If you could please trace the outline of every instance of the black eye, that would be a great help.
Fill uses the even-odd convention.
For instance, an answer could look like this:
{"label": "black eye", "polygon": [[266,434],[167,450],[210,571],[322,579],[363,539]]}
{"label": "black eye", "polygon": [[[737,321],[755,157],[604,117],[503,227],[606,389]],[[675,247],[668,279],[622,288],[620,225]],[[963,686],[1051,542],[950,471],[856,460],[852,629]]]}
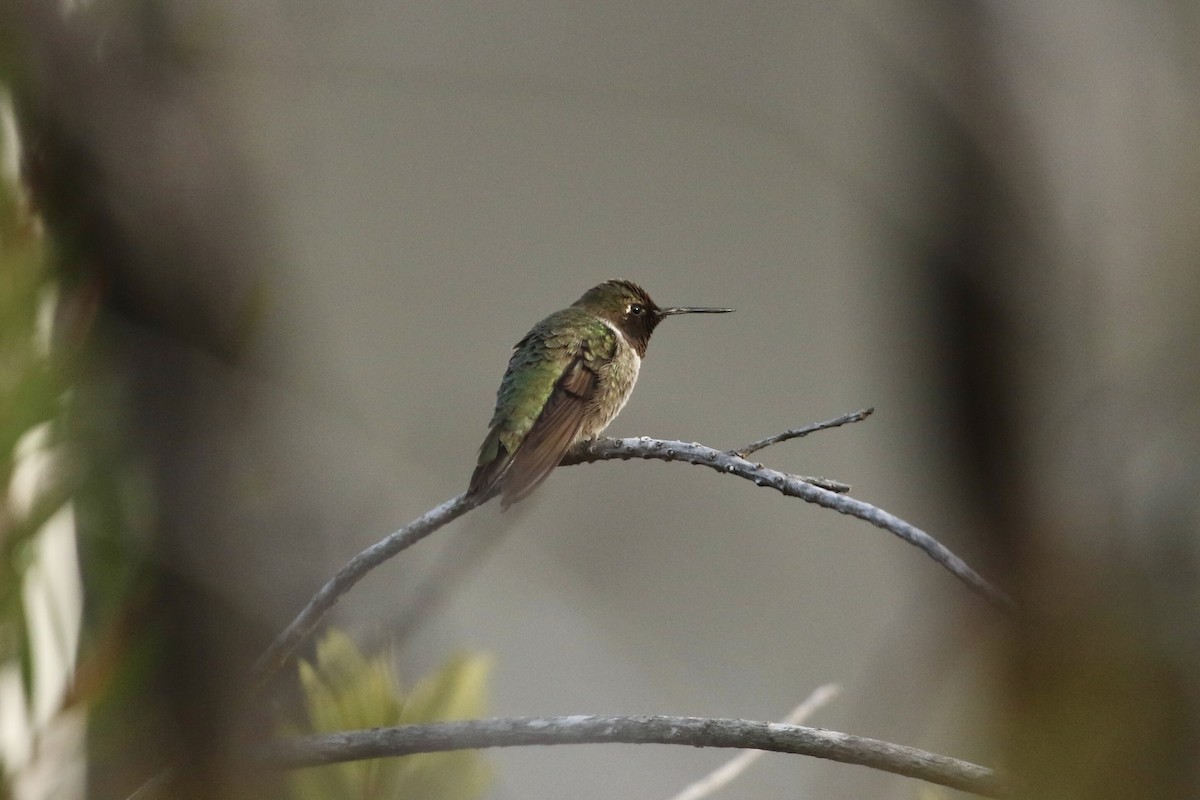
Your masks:
{"label": "black eye", "polygon": [[645,313],[645,308],[643,305],[634,303],[629,306],[629,313],[635,316],[640,316]]}

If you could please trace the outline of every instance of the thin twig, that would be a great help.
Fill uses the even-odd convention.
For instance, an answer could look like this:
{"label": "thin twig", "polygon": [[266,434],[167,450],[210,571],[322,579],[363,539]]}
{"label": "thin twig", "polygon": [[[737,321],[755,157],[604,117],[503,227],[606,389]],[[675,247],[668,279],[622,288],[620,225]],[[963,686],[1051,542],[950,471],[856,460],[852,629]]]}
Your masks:
{"label": "thin twig", "polygon": [[576,716],[471,720],[331,733],[279,740],[263,745],[256,758],[276,768],[293,768],[420,753],[496,747],[599,743],[652,743],[704,747],[745,748],[812,756],[876,769],[990,797],[999,797],[1005,790],[1004,783],[994,770],[972,763],[884,741],[827,730],[785,724],[731,719],[657,716]]}
{"label": "thin twig", "polygon": [[[700,800],[718,791],[732,781],[761,758],[765,751],[761,750],[744,750],[713,771],[691,784],[670,799],[673,800]],[[826,684],[817,688],[801,703],[792,710],[781,722],[790,725],[800,725],[815,711],[835,698],[841,689],[836,684]]]}
{"label": "thin twig", "polygon": [[874,413],[874,408],[869,408],[842,415],[833,419],[793,429],[759,440],[739,449],[730,451],[731,454],[745,458],[752,453],[772,445],[792,439],[799,438],[818,431],[832,428],[864,420]]}
{"label": "thin twig", "polygon": [[[568,454],[562,465],[631,458],[679,461],[705,466],[720,472],[735,475],[794,497],[859,518],[896,535],[917,547],[998,608],[1012,610],[1012,601],[971,569],[965,562],[927,533],[891,514],[867,503],[820,487],[798,476],[790,475],[755,464],[735,455],[699,444],[643,438],[601,439],[586,443]],[[305,638],[313,632],[323,617],[345,593],[375,567],[467,512],[487,501],[491,497],[470,497],[463,493],[441,504],[358,554],[319,590],[295,619],[272,643],[254,667],[255,684],[261,689],[276,676]]]}
{"label": "thin twig", "polygon": [[158,798],[167,797],[172,789],[172,785],[179,777],[176,767],[168,767],[143,783],[133,794],[128,796],[127,800],[158,800]]}

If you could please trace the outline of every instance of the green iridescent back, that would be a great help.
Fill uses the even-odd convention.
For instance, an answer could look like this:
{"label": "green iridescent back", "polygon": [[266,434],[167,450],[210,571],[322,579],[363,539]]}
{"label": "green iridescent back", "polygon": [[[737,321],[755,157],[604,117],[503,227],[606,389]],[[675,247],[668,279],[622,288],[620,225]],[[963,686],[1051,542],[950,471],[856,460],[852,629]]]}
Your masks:
{"label": "green iridescent back", "polygon": [[516,345],[498,392],[494,413],[490,423],[491,430],[480,451],[477,464],[484,467],[499,455],[499,445],[512,454],[537,420],[567,367],[579,356],[591,370],[595,371],[614,354],[617,346],[616,334],[608,326],[588,312],[574,306],[550,315],[539,323]]}

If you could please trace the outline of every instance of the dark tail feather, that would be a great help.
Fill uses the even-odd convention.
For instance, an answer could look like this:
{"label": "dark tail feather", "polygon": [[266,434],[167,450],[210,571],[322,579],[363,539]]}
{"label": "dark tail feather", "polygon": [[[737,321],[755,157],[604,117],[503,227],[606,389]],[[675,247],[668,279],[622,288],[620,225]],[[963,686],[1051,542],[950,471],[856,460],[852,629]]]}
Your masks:
{"label": "dark tail feather", "polygon": [[[494,489],[500,485],[512,462],[512,456],[501,446],[498,455],[488,463],[477,466],[471,477],[468,488],[468,495],[475,497],[481,497],[492,493]],[[505,509],[508,504],[504,504]]]}

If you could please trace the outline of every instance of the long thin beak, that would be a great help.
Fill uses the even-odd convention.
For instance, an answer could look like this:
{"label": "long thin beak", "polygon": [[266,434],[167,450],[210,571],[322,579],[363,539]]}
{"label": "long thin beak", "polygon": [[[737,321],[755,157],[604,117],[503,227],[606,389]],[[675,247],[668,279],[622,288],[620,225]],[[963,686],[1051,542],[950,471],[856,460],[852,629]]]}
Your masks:
{"label": "long thin beak", "polygon": [[701,307],[669,307],[671,308],[660,309],[658,313],[662,316],[695,313],[729,313],[735,310],[731,308]]}

